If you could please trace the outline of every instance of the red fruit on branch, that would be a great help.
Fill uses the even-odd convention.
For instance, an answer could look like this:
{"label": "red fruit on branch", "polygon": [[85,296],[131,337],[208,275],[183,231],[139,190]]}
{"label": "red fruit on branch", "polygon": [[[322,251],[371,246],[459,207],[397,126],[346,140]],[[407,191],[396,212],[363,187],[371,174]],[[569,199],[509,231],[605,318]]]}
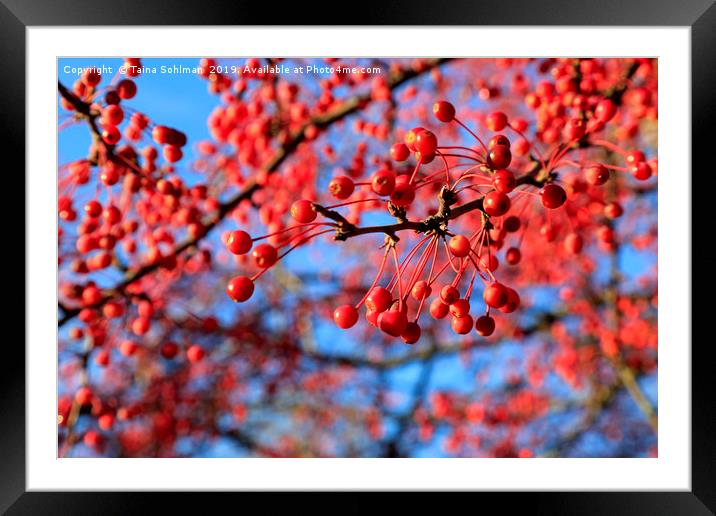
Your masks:
{"label": "red fruit on branch", "polygon": [[269,244],[260,244],[253,249],[252,254],[255,264],[259,267],[264,269],[269,268],[277,262],[278,256],[276,248]]}
{"label": "red fruit on branch", "polygon": [[249,299],[252,295],[254,291],[254,284],[252,280],[245,276],[237,276],[229,280],[226,291],[228,296],[233,300],[237,302],[243,302]]}
{"label": "red fruit on branch", "polygon": [[602,165],[598,164],[588,167],[585,171],[585,175],[587,182],[593,185],[603,185],[608,181],[609,177],[609,172],[607,168]]}
{"label": "red fruit on branch", "polygon": [[365,300],[365,304],[368,309],[369,310],[376,313],[381,313],[387,310],[393,302],[392,295],[388,290],[380,286],[376,286],[371,291]]}
{"label": "red fruit on branch", "polygon": [[455,116],[455,107],[450,102],[444,101],[439,101],[433,104],[433,113],[437,119],[444,123],[448,123],[454,120]]}
{"label": "red fruit on branch", "polygon": [[314,221],[317,217],[317,213],[314,205],[311,201],[305,200],[299,200],[293,203],[290,210],[291,215],[298,223],[309,223]]}
{"label": "red fruit on branch", "polygon": [[484,197],[483,204],[484,211],[489,215],[497,217],[501,216],[507,213],[512,205],[509,197],[504,192],[494,191],[489,193]]}
{"label": "red fruit on branch", "polygon": [[337,176],[331,180],[328,187],[330,192],[336,199],[343,200],[348,199],[353,194],[355,187],[353,180],[346,176]]}
{"label": "red fruit on branch", "polygon": [[405,332],[408,322],[406,315],[403,312],[395,310],[388,310],[381,313],[378,317],[377,322],[380,329],[387,334],[393,337],[399,337]]}
{"label": "red fruit on branch", "polygon": [[480,316],[475,323],[475,328],[477,333],[482,336],[489,336],[493,334],[495,329],[495,322],[493,318],[489,316]]}
{"label": "red fruit on branch", "polygon": [[470,252],[471,246],[469,239],[463,235],[456,235],[452,237],[449,243],[449,248],[451,252],[454,256],[462,258],[467,256]]}
{"label": "red fruit on branch", "polygon": [[243,255],[248,253],[251,249],[253,245],[251,237],[246,231],[236,230],[230,232],[226,241],[226,246],[230,252],[236,255]]}
{"label": "red fruit on branch", "polygon": [[335,309],[333,317],[336,324],[339,328],[346,329],[350,328],[355,325],[358,319],[358,312],[356,308],[351,305],[343,305]]}
{"label": "red fruit on branch", "polygon": [[452,317],[451,326],[454,332],[461,335],[465,335],[469,333],[472,329],[473,325],[473,320],[470,315],[466,315],[462,317]]}
{"label": "red fruit on branch", "polygon": [[483,296],[484,301],[491,307],[499,309],[507,303],[509,299],[509,294],[507,288],[499,282],[493,282],[484,289]]}
{"label": "red fruit on branch", "polygon": [[371,187],[375,193],[381,196],[390,196],[394,191],[396,183],[396,177],[394,172],[386,169],[381,169],[374,173],[371,179]]}
{"label": "red fruit on branch", "polygon": [[562,206],[566,201],[567,197],[566,193],[562,187],[553,183],[549,183],[542,188],[539,193],[541,201],[543,206],[549,209],[556,209]]}

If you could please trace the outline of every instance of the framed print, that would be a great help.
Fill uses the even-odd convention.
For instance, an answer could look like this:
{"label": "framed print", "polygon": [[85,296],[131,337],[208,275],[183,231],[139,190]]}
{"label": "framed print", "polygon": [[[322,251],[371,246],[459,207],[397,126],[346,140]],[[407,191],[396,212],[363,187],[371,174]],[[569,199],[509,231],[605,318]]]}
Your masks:
{"label": "framed print", "polygon": [[26,152],[26,350],[7,362],[3,451],[3,510],[16,514],[53,511],[91,513],[101,504],[120,514],[140,510],[146,496],[128,496],[135,491],[462,491],[503,494],[548,514],[713,514],[713,386],[703,345],[692,341],[691,234],[691,178],[712,137],[713,34],[716,9],[709,0],[677,6],[628,2],[605,5],[509,1],[490,14],[469,3],[433,11],[399,4],[360,11],[349,27],[293,15],[293,11],[224,3],[125,4],[4,1],[3,58],[14,79],[3,84],[7,143]]}

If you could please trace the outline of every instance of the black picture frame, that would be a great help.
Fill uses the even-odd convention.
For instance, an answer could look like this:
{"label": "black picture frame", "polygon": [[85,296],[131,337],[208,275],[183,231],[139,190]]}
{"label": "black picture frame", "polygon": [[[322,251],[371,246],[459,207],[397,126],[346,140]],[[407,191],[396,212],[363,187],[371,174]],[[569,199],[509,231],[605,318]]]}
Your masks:
{"label": "black picture frame", "polygon": [[[422,1],[363,2],[341,12],[337,5],[309,8],[303,2],[275,4],[254,1],[126,0],[112,2],[107,0],[0,0],[0,53],[4,79],[0,83],[3,122],[0,126],[3,142],[19,160],[17,170],[24,166],[25,124],[25,29],[29,26],[56,25],[279,25],[296,23],[338,25],[346,21],[353,25],[546,25],[691,26],[692,120],[693,169],[712,174],[713,165],[706,166],[707,155],[714,143],[714,112],[713,93],[716,89],[716,5],[713,0],[684,0],[677,2],[666,0],[502,0],[498,3],[463,0],[436,4]],[[707,350],[712,346],[710,339],[694,340],[692,356],[692,490],[688,492],[618,492],[526,493],[503,495],[486,493],[479,496],[501,497],[500,505],[524,504],[532,514],[679,514],[714,514],[716,510],[716,467],[714,379]],[[0,377],[3,416],[0,420],[0,510],[12,514],[132,514],[148,507],[146,497],[158,497],[166,510],[168,505],[181,504],[185,510],[194,505],[206,511],[208,500],[187,494],[75,493],[25,492],[25,353],[21,346],[7,342],[2,362],[3,373]],[[706,320],[705,305],[693,303],[692,321]],[[212,503],[222,503],[224,496],[213,495]],[[692,215],[694,227],[705,218]]]}

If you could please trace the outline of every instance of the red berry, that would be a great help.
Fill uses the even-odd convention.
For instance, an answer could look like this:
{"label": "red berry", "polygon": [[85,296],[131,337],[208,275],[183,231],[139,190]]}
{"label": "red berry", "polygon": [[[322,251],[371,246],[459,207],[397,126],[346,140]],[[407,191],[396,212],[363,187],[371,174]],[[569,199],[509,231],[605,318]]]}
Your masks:
{"label": "red berry", "polygon": [[230,252],[236,255],[243,255],[249,252],[253,245],[251,237],[246,231],[236,230],[230,232],[226,241],[226,246]]}
{"label": "red berry", "polygon": [[406,325],[405,330],[401,333],[401,337],[405,343],[409,344],[413,344],[418,341],[421,335],[421,330],[418,324],[414,322],[408,322]]}
{"label": "red berry", "polygon": [[192,363],[196,363],[202,360],[205,355],[205,353],[202,347],[198,345],[191,345],[187,350],[186,355],[187,353],[187,359]]}
{"label": "red berry", "polygon": [[374,173],[371,179],[371,187],[375,193],[381,196],[388,196],[392,194],[395,188],[396,182],[396,177],[393,171],[385,169],[381,169]]}
{"label": "red berry", "polygon": [[111,429],[114,423],[114,416],[109,413],[105,413],[98,418],[98,425],[101,429],[106,431]]}
{"label": "red berry", "polygon": [[454,256],[462,258],[467,256],[470,252],[471,246],[469,239],[463,235],[456,235],[452,237],[449,243],[449,248],[451,252]]}
{"label": "red berry", "polygon": [[521,221],[519,217],[515,216],[509,216],[504,219],[503,223],[503,227],[505,231],[512,233],[519,231],[521,225]]}
{"label": "red berry", "polygon": [[444,123],[448,123],[454,120],[455,116],[455,110],[454,106],[450,102],[444,101],[439,101],[433,104],[433,112],[437,119]]}
{"label": "red berry", "polygon": [[376,286],[370,292],[365,301],[366,306],[371,312],[381,313],[388,309],[392,303],[392,294],[386,289],[380,286]]}
{"label": "red berry", "polygon": [[404,139],[407,147],[412,151],[416,151],[417,149],[415,145],[418,133],[419,133],[425,129],[421,127],[415,127],[407,132]]}
{"label": "red berry", "polygon": [[623,209],[619,203],[615,202],[611,202],[606,204],[604,208],[604,214],[607,218],[614,219],[620,217],[623,213]]}
{"label": "red berry", "polygon": [[610,175],[607,168],[600,164],[596,164],[587,168],[585,172],[585,176],[588,183],[596,186],[605,184],[608,180]]}
{"label": "red berry", "polygon": [[317,217],[315,206],[312,202],[304,199],[305,200],[299,200],[293,203],[290,210],[291,215],[298,223],[309,223],[314,221]]}
{"label": "red berry", "polygon": [[121,134],[119,130],[118,130],[116,126],[109,125],[105,126],[102,132],[102,138],[105,143],[109,145],[115,145],[119,142],[121,138]]}
{"label": "red berry", "polygon": [[562,187],[553,183],[549,183],[542,188],[539,192],[540,198],[543,206],[549,209],[555,209],[561,207],[565,202],[567,198],[566,193]]}
{"label": "red berry", "polygon": [[133,80],[125,79],[119,82],[117,86],[117,93],[121,99],[131,99],[136,95],[137,87]]}
{"label": "red berry", "polygon": [[580,139],[584,136],[586,129],[585,123],[580,119],[569,119],[564,128],[564,133],[565,137],[569,140],[576,140]]}
{"label": "red berry", "polygon": [[616,106],[612,100],[608,99],[603,99],[605,100],[600,101],[596,108],[594,113],[597,118],[604,122],[607,122],[612,119],[615,115],[617,110]]}
{"label": "red berry", "polygon": [[564,246],[566,251],[571,254],[579,254],[583,247],[583,240],[580,234],[575,233],[571,233],[566,236],[564,242]]}
{"label": "red berry", "polygon": [[484,289],[483,296],[485,303],[494,308],[499,308],[505,305],[508,301],[508,294],[507,287],[497,282],[493,282]]}
{"label": "red berry", "polygon": [[458,334],[464,335],[469,333],[473,326],[473,319],[470,315],[466,315],[462,317],[453,317],[451,322],[451,326],[454,332]]}
{"label": "red berry", "polygon": [[493,334],[495,329],[495,322],[493,318],[489,316],[481,316],[476,320],[475,327],[477,333],[482,336],[489,336]]}
{"label": "red berry", "polygon": [[488,145],[488,149],[492,149],[497,146],[504,146],[510,149],[511,142],[505,135],[499,134],[494,136],[489,140]]}
{"label": "red berry", "polygon": [[163,151],[163,155],[166,161],[170,163],[174,163],[180,161],[183,156],[183,153],[179,146],[169,144],[169,145],[164,146]]}
{"label": "red berry", "polygon": [[252,280],[245,276],[236,276],[229,281],[226,291],[228,296],[233,300],[237,302],[243,302],[249,299],[252,295],[254,291],[254,284]]}
{"label": "red berry", "polygon": [[630,171],[633,176],[638,180],[646,180],[650,178],[652,174],[652,170],[650,166],[646,162],[642,161],[631,166]]}
{"label": "red berry", "polygon": [[350,328],[355,325],[358,319],[358,311],[354,306],[345,304],[335,309],[333,316],[336,324],[339,328],[346,329]]}
{"label": "red berry", "polygon": [[511,161],[511,152],[509,147],[501,145],[497,145],[490,150],[488,156],[488,164],[494,169],[505,169],[510,165]]}
{"label": "red berry", "polygon": [[416,282],[411,291],[411,295],[418,301],[428,297],[432,293],[432,289],[430,285],[425,280],[421,280]]}
{"label": "red berry", "polygon": [[495,172],[493,176],[493,184],[495,188],[498,192],[507,193],[513,191],[516,186],[516,181],[515,177],[513,173],[505,169],[502,169]]}
{"label": "red berry", "polygon": [[469,314],[470,308],[470,304],[468,300],[461,298],[452,303],[449,308],[450,313],[455,317],[463,317]]}
{"label": "red berry", "polygon": [[103,124],[110,126],[115,126],[119,125],[122,121],[124,117],[124,113],[121,107],[117,105],[109,105],[103,109],[102,108],[101,116]]}
{"label": "red berry", "polygon": [[353,180],[346,176],[337,176],[331,180],[328,187],[331,194],[337,199],[344,200],[350,197],[354,191],[355,187]]}
{"label": "red berry", "polygon": [[508,120],[507,116],[501,112],[493,112],[486,117],[485,122],[486,125],[491,131],[496,132],[503,130],[507,126]]}
{"label": "red berry", "polygon": [[[411,184],[410,184],[405,180],[396,183],[395,187],[390,197],[391,202],[396,206],[401,207],[409,206],[415,198],[415,187]],[[408,177],[406,176],[398,176],[401,177]]]}
{"label": "red berry", "polygon": [[445,304],[439,297],[434,299],[431,303],[430,308],[430,313],[433,318],[438,319],[442,319],[448,315],[449,309],[449,305]]}
{"label": "red berry", "polygon": [[261,244],[253,249],[252,255],[257,266],[261,268],[268,268],[272,266],[276,263],[278,256],[276,248],[269,244]]}
{"label": "red berry", "polygon": [[505,254],[505,259],[509,265],[515,265],[519,263],[521,259],[521,253],[518,248],[512,247],[507,250]]}
{"label": "red berry", "polygon": [[431,156],[435,154],[437,149],[437,138],[433,132],[427,130],[423,130],[418,133],[415,138],[415,149],[419,152],[424,156]]}
{"label": "red berry", "polygon": [[488,215],[495,216],[501,216],[507,213],[511,206],[510,198],[504,193],[497,191],[492,191],[485,196],[483,202],[483,209]]}
{"label": "red berry", "polygon": [[518,293],[512,288],[506,287],[507,293],[507,302],[503,306],[499,307],[499,310],[505,313],[511,313],[515,311],[519,307],[520,303],[520,298]]}
{"label": "red berry", "polygon": [[175,343],[170,341],[163,344],[160,350],[161,355],[166,359],[172,359],[177,355],[178,351],[178,345]]}
{"label": "red berry", "polygon": [[158,144],[162,145],[171,143],[172,135],[173,130],[165,126],[158,125],[153,128],[152,133],[152,139]]}
{"label": "red berry", "polygon": [[98,68],[89,68],[83,72],[81,79],[82,83],[89,87],[93,87],[97,85],[101,80],[101,74]]}
{"label": "red berry", "polygon": [[130,356],[134,354],[138,346],[136,342],[131,340],[123,340],[120,345],[120,353],[125,356]]}
{"label": "red berry", "polygon": [[408,323],[406,314],[401,311],[393,310],[383,311],[379,316],[377,320],[378,326],[382,331],[394,337],[399,337],[405,330]]}
{"label": "red berry", "polygon": [[461,297],[457,288],[451,285],[446,285],[441,288],[440,294],[440,298],[445,304],[450,305]]}
{"label": "red berry", "polygon": [[77,391],[75,395],[75,401],[80,405],[87,405],[91,403],[93,397],[93,393],[90,387],[86,386],[81,386]]}
{"label": "red berry", "polygon": [[646,160],[646,158],[643,152],[636,150],[635,151],[631,151],[626,154],[625,159],[626,163],[631,166]]}
{"label": "red berry", "polygon": [[403,143],[397,143],[392,145],[390,151],[391,158],[396,161],[400,162],[404,161],[408,159],[410,155],[410,151],[407,146]]}

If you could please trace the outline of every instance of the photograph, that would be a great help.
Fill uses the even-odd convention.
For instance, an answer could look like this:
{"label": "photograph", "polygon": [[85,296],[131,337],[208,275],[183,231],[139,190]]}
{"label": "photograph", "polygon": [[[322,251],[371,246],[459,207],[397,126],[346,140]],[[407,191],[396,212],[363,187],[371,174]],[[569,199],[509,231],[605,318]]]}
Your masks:
{"label": "photograph", "polygon": [[[659,459],[659,328],[658,285],[660,257],[658,203],[659,57],[291,57],[281,57],[56,57],[57,347],[45,346],[56,358],[57,397],[57,460],[116,458],[593,458]],[[666,177],[690,172],[666,166]],[[54,189],[51,169],[42,180]]]}

